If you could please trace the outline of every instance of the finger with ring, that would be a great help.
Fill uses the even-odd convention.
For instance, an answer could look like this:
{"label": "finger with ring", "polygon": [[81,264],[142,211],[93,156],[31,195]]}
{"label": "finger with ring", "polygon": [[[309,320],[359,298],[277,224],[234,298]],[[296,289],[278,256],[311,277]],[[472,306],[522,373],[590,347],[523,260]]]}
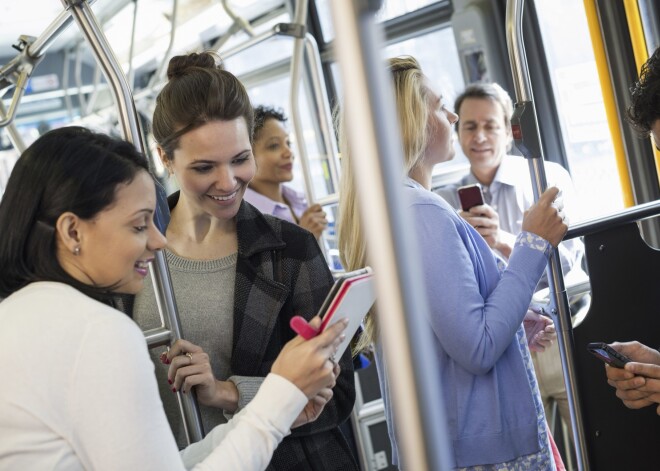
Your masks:
{"label": "finger with ring", "polygon": [[187,352],[186,354],[185,352],[185,356],[187,356],[190,360],[192,365],[193,359],[192,354],[191,352]]}

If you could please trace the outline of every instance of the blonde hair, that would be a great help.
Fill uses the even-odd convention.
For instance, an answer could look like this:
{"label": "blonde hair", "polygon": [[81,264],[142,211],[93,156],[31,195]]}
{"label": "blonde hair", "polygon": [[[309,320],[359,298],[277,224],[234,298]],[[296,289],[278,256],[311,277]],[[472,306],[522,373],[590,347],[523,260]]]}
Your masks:
{"label": "blonde hair", "polygon": [[[389,69],[393,79],[399,125],[401,132],[404,155],[404,167],[407,176],[421,162],[428,142],[429,130],[427,125],[430,108],[427,102],[427,89],[424,83],[424,76],[418,62],[411,55],[389,59]],[[356,182],[350,162],[351,157],[348,146],[345,130],[345,117],[337,114],[339,139],[342,156],[342,171],[340,185],[340,195],[338,223],[338,243],[341,261],[347,272],[367,266],[366,246],[356,193]],[[364,331],[353,348],[354,355],[368,349],[378,336],[378,327],[374,308],[372,308],[365,318]]]}

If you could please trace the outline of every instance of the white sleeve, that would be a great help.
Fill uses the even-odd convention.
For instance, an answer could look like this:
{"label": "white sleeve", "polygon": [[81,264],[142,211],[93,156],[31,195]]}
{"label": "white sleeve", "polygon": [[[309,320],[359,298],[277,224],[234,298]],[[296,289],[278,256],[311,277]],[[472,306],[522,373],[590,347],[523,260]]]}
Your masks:
{"label": "white sleeve", "polygon": [[74,435],[72,444],[85,469],[106,470],[130,469],[151,470],[181,470],[183,466],[160,400],[152,363],[150,359],[143,334],[130,319],[111,316],[99,316],[100,320],[89,325],[79,346],[70,383],[71,387],[67,407],[73,422]]}
{"label": "white sleeve", "polygon": [[229,422],[215,427],[202,441],[192,444],[180,453],[187,469],[201,470],[224,469],[240,469],[244,471],[261,470],[266,468],[277,446],[290,430],[290,426],[308,402],[306,396],[292,383],[280,376],[272,373],[266,377],[254,399]]}
{"label": "white sleeve", "polygon": [[[90,325],[81,341],[70,382],[70,394],[66,405],[72,418],[74,433],[72,444],[85,469],[104,470],[133,469],[146,470],[181,470],[185,468],[166,418],[158,392],[154,371],[143,334],[130,319],[105,318]],[[202,441],[183,451],[183,457],[190,466],[203,459],[194,469],[199,470],[216,470],[239,469],[248,471],[265,469],[275,449],[307,402],[306,396],[294,385],[280,376],[270,374],[254,400],[228,425],[217,427]]]}

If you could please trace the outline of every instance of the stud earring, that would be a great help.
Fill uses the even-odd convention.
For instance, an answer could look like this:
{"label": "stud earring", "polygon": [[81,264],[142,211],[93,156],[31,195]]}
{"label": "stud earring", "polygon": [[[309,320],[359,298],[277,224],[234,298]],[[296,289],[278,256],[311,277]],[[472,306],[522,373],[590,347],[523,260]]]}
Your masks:
{"label": "stud earring", "polygon": [[73,253],[76,257],[77,256],[80,254],[80,246],[76,246],[73,251]]}

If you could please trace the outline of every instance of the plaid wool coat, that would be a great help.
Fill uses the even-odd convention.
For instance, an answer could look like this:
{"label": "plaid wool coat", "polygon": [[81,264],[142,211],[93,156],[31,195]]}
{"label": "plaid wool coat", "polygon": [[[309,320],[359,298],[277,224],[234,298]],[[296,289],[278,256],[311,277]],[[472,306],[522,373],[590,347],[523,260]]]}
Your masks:
{"label": "plaid wool coat", "polygon": [[[234,301],[234,325],[231,370],[233,375],[242,376],[265,377],[285,343],[296,336],[288,324],[294,314],[310,319],[317,313],[333,283],[333,279],[317,241],[311,233],[289,222],[262,213],[244,200],[236,217],[238,244]],[[272,471],[352,471],[358,468],[348,444],[339,428],[340,424],[349,418],[355,399],[353,367],[349,348],[340,360],[341,373],[333,390],[334,396],[316,421],[293,430],[277,448],[267,470]],[[179,194],[175,193],[167,199],[171,210],[177,204]]]}

